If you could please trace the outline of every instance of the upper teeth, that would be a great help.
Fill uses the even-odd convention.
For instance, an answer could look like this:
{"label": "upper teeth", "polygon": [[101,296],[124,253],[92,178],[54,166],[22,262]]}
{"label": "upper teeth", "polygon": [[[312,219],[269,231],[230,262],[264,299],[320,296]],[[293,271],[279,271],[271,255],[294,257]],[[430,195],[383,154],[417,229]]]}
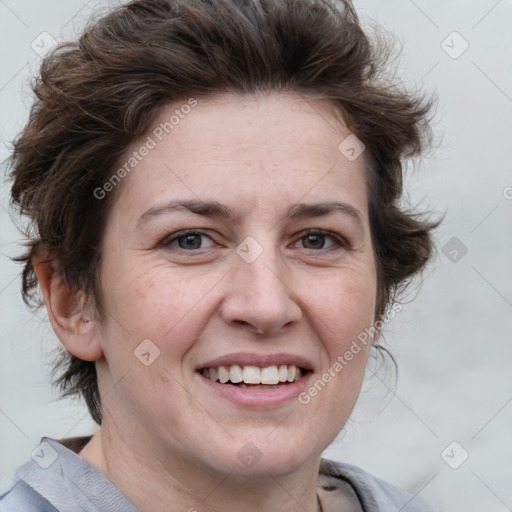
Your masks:
{"label": "upper teeth", "polygon": [[300,368],[294,365],[288,365],[272,366],[261,368],[254,366],[240,366],[235,364],[228,367],[224,366],[206,368],[202,370],[202,375],[209,378],[213,381],[219,381],[222,383],[232,382],[230,383],[261,384],[274,385],[280,382],[293,382],[300,379],[302,375]]}

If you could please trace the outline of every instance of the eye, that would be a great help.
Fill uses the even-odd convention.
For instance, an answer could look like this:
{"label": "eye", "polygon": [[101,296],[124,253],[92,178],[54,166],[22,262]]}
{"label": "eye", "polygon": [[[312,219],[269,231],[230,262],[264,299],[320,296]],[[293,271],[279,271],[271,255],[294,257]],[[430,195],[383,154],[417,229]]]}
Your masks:
{"label": "eye", "polygon": [[316,250],[335,250],[338,248],[346,248],[347,244],[341,237],[332,233],[320,230],[316,230],[309,232],[300,238],[298,242],[302,243],[302,248]]}
{"label": "eye", "polygon": [[168,248],[176,248],[188,251],[192,251],[212,247],[214,244],[213,240],[208,236],[200,231],[192,230],[187,230],[169,236],[162,242],[162,246]]}

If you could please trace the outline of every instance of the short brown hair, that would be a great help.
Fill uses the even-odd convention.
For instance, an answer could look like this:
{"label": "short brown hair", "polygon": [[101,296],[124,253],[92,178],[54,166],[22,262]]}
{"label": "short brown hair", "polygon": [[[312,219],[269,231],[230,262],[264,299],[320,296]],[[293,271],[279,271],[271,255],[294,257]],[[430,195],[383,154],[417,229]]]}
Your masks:
{"label": "short brown hair", "polygon": [[[15,141],[11,161],[12,203],[30,219],[31,227],[25,254],[16,259],[24,264],[22,287],[25,303],[38,305],[37,280],[31,258],[43,247],[59,261],[62,274],[72,291],[82,290],[93,300],[100,319],[104,319],[101,304],[101,285],[98,281],[101,239],[114,192],[97,201],[93,191],[102,186],[119,163],[129,143],[145,134],[161,108],[169,102],[233,92],[246,93],[292,91],[329,99],[343,114],[350,130],[365,144],[368,167],[369,215],[378,273],[378,316],[382,316],[404,285],[425,266],[432,253],[431,231],[437,224],[401,208],[403,159],[420,154],[431,140],[429,121],[432,101],[384,80],[386,44],[373,44],[362,29],[352,4],[347,0],[137,0],[120,7],[89,26],[77,42],[63,44],[45,58],[33,86],[36,97],[27,125]],[[94,420],[101,425],[102,417],[95,365],[65,352],[59,367],[65,368],[57,380],[64,395],[82,395]]]}

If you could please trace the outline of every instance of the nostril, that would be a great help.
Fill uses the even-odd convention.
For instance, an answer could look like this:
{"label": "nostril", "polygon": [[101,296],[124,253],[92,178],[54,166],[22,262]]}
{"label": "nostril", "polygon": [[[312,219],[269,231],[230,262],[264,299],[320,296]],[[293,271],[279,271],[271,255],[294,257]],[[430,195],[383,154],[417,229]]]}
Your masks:
{"label": "nostril", "polygon": [[265,334],[265,332],[258,327],[257,327],[246,321],[237,319],[232,320],[232,322],[235,326],[237,326],[246,328],[250,328],[257,334]]}

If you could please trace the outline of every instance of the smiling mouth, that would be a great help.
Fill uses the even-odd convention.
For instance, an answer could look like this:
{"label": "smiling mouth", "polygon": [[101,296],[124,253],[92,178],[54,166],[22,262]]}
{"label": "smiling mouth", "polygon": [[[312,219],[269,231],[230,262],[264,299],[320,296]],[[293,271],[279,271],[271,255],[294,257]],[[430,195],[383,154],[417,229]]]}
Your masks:
{"label": "smiling mouth", "polygon": [[235,365],[204,368],[199,370],[202,376],[220,384],[230,385],[245,389],[271,389],[280,388],[294,383],[302,379],[309,370],[293,365],[275,365],[262,368],[250,365],[242,366],[234,364]]}

